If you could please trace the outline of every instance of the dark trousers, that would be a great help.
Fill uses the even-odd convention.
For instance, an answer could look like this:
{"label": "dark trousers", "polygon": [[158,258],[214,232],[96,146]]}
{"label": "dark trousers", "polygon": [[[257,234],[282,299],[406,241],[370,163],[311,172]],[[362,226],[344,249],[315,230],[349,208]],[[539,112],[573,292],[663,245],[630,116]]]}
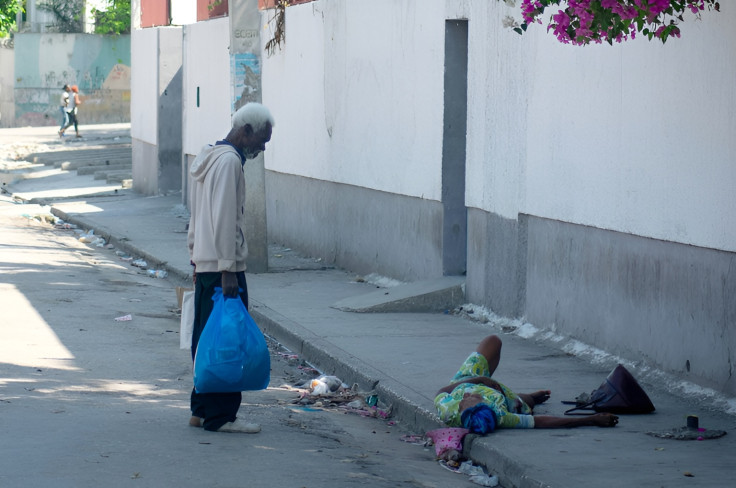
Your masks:
{"label": "dark trousers", "polygon": [[[193,415],[204,419],[203,426],[205,430],[216,431],[226,423],[234,421],[242,399],[241,392],[217,393],[198,393],[193,389],[191,395],[191,410]],[[214,303],[212,299],[216,287],[221,287],[221,273],[197,273],[195,289],[194,323],[192,341],[192,359],[194,360],[198,342],[213,308]],[[241,290],[240,298],[248,309],[248,297],[247,286],[244,272],[237,272],[238,284]]]}

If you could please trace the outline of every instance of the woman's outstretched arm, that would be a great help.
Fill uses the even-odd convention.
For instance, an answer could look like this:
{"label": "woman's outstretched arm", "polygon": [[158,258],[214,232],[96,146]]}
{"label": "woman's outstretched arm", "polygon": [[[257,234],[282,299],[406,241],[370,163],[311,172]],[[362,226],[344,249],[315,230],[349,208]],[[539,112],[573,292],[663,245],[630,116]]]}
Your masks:
{"label": "woman's outstretched arm", "polygon": [[559,417],[544,415],[534,415],[535,428],[569,428],[585,426],[615,427],[618,422],[618,416],[608,413],[598,413],[593,415],[578,417]]}

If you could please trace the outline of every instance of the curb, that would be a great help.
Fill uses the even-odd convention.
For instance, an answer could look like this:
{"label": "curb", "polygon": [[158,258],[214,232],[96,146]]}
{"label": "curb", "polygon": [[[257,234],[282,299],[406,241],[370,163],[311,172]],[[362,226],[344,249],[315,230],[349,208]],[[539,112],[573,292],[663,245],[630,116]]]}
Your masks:
{"label": "curb", "polygon": [[96,235],[101,237],[117,248],[131,255],[139,256],[143,259],[151,266],[157,268],[165,269],[169,275],[177,280],[191,282],[192,278],[191,274],[187,274],[176,268],[169,266],[167,261],[163,261],[131,244],[125,239],[121,239],[112,234],[110,230],[99,226],[92,226],[84,220],[68,214],[52,205],[50,205],[52,214],[65,221],[74,224],[81,228],[93,229]]}

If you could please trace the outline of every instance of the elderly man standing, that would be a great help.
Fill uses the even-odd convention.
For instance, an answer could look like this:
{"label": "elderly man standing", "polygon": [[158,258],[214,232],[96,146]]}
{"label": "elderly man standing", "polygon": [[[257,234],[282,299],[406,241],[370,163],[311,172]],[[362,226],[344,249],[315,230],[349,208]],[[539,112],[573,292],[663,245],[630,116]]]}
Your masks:
{"label": "elderly man standing", "polygon": [[[188,243],[191,261],[194,266],[195,313],[191,352],[194,360],[198,341],[213,308],[212,298],[215,287],[221,287],[224,295],[231,297],[239,296],[248,308],[248,296],[245,276],[247,248],[244,226],[245,214],[245,179],[243,169],[246,159],[252,159],[265,149],[265,144],[270,140],[274,121],[268,109],[259,103],[249,103],[237,110],[232,119],[232,128],[226,138],[204,147],[192,164],[190,172],[194,180],[191,189],[191,215],[188,234]],[[206,431],[256,433],[260,431],[260,425],[244,421],[236,417],[242,398],[241,392],[215,393],[198,393],[193,389],[191,396],[191,426],[203,426]]]}

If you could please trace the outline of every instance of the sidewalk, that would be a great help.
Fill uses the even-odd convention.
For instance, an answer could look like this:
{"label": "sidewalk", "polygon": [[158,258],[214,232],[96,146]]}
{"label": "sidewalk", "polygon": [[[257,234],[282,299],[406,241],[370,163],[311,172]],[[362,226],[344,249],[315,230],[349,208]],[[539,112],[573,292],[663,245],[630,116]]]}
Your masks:
{"label": "sidewalk", "polygon": [[[377,286],[358,280],[358,275],[300,256],[288,249],[272,245],[269,254],[270,273],[248,275],[252,314],[262,329],[325,373],[336,375],[346,384],[359,383],[363,389],[375,388],[382,403],[393,405],[394,418],[416,433],[440,427],[433,409],[433,394],[447,383],[481,338],[490,333],[500,334],[505,344],[497,378],[519,392],[551,388],[552,400],[537,408],[537,413],[561,416],[566,407],[559,402],[597,388],[617,362],[609,357],[594,363],[562,350],[567,341],[546,338],[544,333],[511,321],[493,320],[486,324],[453,314],[389,313],[376,314],[344,312],[331,307],[341,300],[374,292]],[[473,440],[469,452],[473,460],[488,467],[506,487],[711,487],[732,485],[736,455],[736,417],[704,395],[698,401],[668,392],[661,387],[668,384],[664,376],[631,365],[630,370],[637,376],[658,410],[652,415],[622,416],[618,427],[520,431],[503,430]],[[181,195],[143,197],[128,190],[107,188],[97,196],[69,197],[63,193],[73,177],[76,185],[100,185],[89,177],[60,172],[45,178],[24,179],[8,185],[8,192],[21,199],[41,190],[57,216],[106,238],[117,248],[146,259],[151,267],[168,269],[169,279],[178,284],[188,282],[191,269],[186,246],[187,211],[181,204]],[[701,427],[728,431],[724,438],[702,441],[676,441],[645,435],[650,431],[663,431],[684,426],[686,415],[699,415]],[[458,477],[459,486],[468,481]]]}

